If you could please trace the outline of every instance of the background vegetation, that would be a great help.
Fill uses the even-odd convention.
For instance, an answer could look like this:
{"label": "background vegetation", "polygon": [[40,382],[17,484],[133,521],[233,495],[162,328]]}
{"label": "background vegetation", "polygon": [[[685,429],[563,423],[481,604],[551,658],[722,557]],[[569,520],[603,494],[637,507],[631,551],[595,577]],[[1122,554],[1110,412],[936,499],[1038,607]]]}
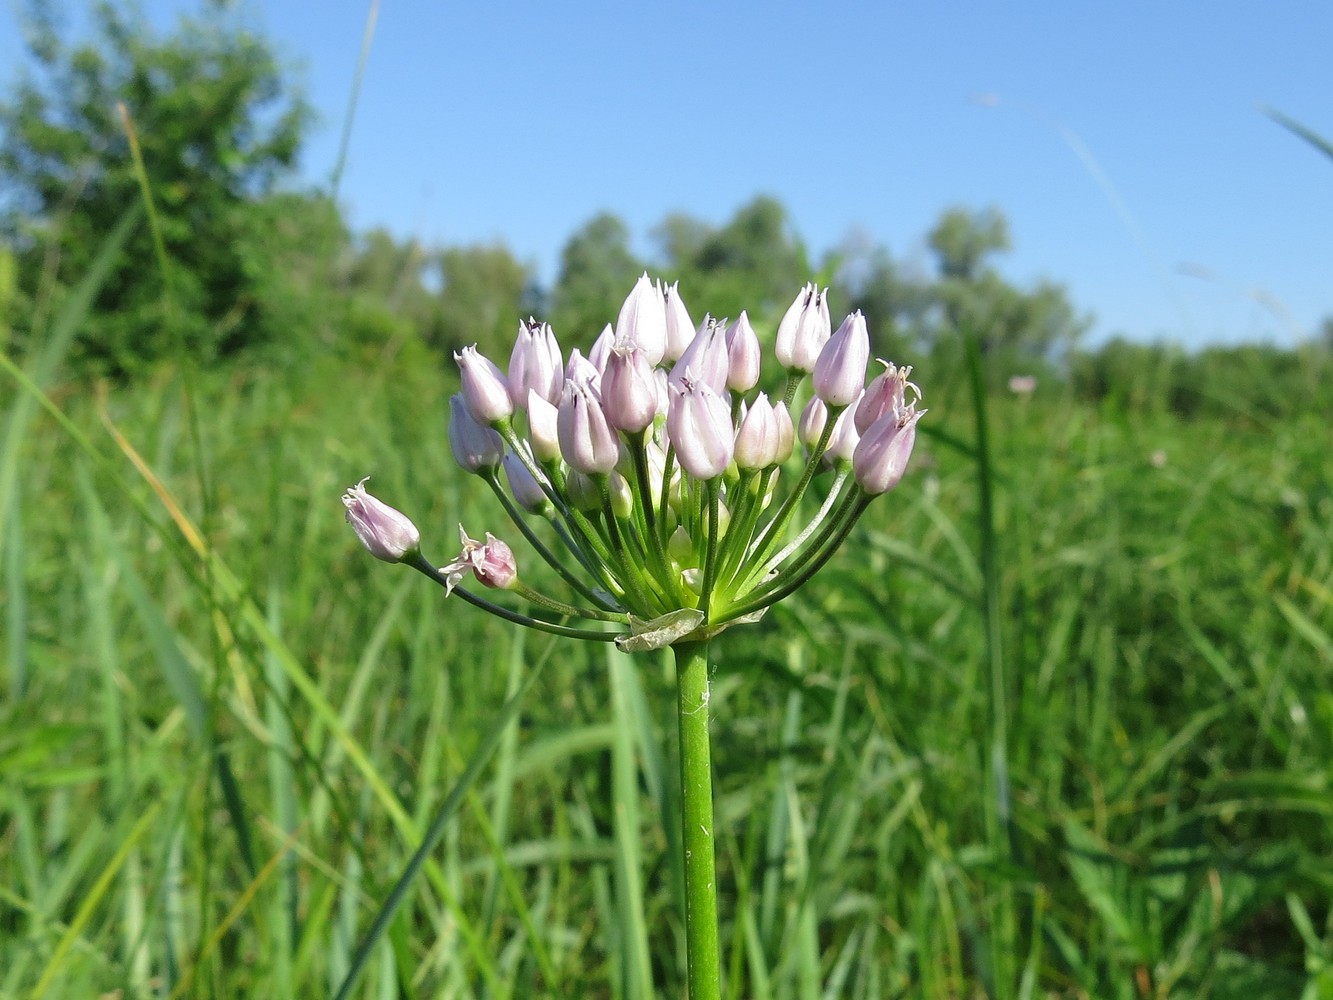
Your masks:
{"label": "background vegetation", "polygon": [[[674,843],[670,661],[521,635],[368,558],[342,523],[338,492],[361,475],[423,527],[433,556],[450,550],[453,525],[498,526],[498,509],[452,463],[443,433],[453,348],[473,342],[503,360],[520,315],[549,315],[566,347],[591,343],[643,267],[677,280],[695,316],[748,311],[765,337],[803,280],[832,281],[835,312],[864,309],[883,355],[916,365],[931,408],[913,473],[815,582],[755,626],[726,634],[713,693],[725,961],[731,997],[1333,997],[1333,692],[1333,474],[1327,460],[1331,339],[1189,352],[1167,345],[1079,343],[1087,321],[1057,284],[1015,288],[996,268],[1010,240],[998,209],[948,211],[927,236],[929,267],[907,264],[864,237],[813,261],[776,200],[758,197],[720,227],[682,214],[662,220],[652,261],[637,259],[624,223],[601,214],[569,238],[551,288],[504,247],[424,247],[383,232],[351,233],[329,195],[296,189],[290,172],[310,115],[260,35],[215,7],[164,39],[107,4],[93,44],[67,50],[52,19],[33,21],[34,70],[0,107],[0,309],[5,421],[0,453],[0,572],[6,673],[0,707],[0,996],[301,996],[329,994],[435,810],[459,788],[448,834],[359,988],[359,996],[680,996],[684,963]],[[532,682],[518,715],[497,727],[505,698]],[[1007,389],[1014,374],[1037,376],[1033,393]]]}

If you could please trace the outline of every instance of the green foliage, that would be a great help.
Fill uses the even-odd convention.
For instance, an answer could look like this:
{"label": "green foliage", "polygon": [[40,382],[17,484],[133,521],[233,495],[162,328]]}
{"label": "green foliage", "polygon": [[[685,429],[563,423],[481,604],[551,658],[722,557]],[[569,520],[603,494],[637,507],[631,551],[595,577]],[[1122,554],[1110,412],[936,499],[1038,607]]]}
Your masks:
{"label": "green foliage", "polygon": [[182,346],[198,357],[222,356],[281,333],[264,310],[259,276],[273,273],[263,201],[292,168],[310,114],[302,99],[293,95],[268,44],[216,4],[200,18],[183,18],[173,36],[159,39],[141,14],[106,2],[94,8],[95,38],[70,48],[62,42],[53,11],[42,4],[30,26],[31,52],[37,67],[0,106],[0,169],[5,197],[0,230],[17,255],[22,305],[16,332],[21,349],[37,333],[31,319],[46,312],[86,270],[103,237],[126,207],[142,199],[130,154],[126,115],[139,143],[169,263],[168,275],[148,263],[156,258],[147,226],[130,240],[87,319],[76,353],[83,364],[120,374],[136,371]]}
{"label": "green foliage", "polygon": [[1258,344],[1210,347],[1191,354],[1174,345],[1138,343],[1115,337],[1097,350],[1077,353],[1070,362],[1071,384],[1083,398],[1105,404],[1125,414],[1161,407],[1182,418],[1219,417],[1265,425],[1268,421],[1294,419],[1305,413],[1333,411],[1333,352],[1316,340],[1293,350]]}
{"label": "green foliage", "polygon": [[[421,524],[431,554],[447,554],[459,519],[475,533],[501,524],[495,502],[453,466],[439,439],[451,382],[408,341],[369,364],[333,351],[303,365],[205,371],[188,403],[168,379],[111,388],[104,408],[127,444],[111,439],[89,394],[65,394],[63,418],[91,443],[83,452],[54,420],[10,412],[0,495],[15,490],[0,538],[1,601],[10,649],[0,710],[0,994],[39,996],[169,993],[197,997],[329,995],[351,963],[354,946],[462,775],[478,782],[450,800],[442,836],[371,960],[362,995],[636,995],[681,993],[680,914],[674,868],[671,679],[664,660],[606,661],[604,650],[519,634],[366,557],[341,520],[336,493],[361,475]],[[970,415],[949,387],[921,373],[933,405],[909,480],[872,509],[856,539],[808,587],[757,624],[722,636],[712,685],[724,968],[732,996],[947,997],[985,995],[1288,997],[1328,982],[1333,701],[1325,689],[1333,652],[1333,493],[1322,422],[1311,413],[1260,426],[1198,413],[1187,423],[1142,387],[1143,412],[1125,414],[1053,392],[990,398],[995,569],[1011,814],[997,837],[988,737],[993,726],[977,538],[977,490]],[[506,725],[500,706],[544,663],[519,717]],[[524,560],[523,574],[537,588],[556,586],[543,566]],[[128,459],[132,446],[162,482],[151,490]]]}
{"label": "green foliage", "polygon": [[[1062,286],[1045,280],[1029,291],[1010,285],[989,263],[989,258],[1011,248],[1007,219],[995,208],[974,212],[959,208],[946,210],[927,239],[935,256],[939,277],[934,291],[946,321],[945,330],[968,329],[976,331],[990,371],[1003,376],[1051,359],[1074,347],[1091,320],[1078,314]],[[956,365],[954,341],[948,336],[935,338],[933,360],[939,363]]]}

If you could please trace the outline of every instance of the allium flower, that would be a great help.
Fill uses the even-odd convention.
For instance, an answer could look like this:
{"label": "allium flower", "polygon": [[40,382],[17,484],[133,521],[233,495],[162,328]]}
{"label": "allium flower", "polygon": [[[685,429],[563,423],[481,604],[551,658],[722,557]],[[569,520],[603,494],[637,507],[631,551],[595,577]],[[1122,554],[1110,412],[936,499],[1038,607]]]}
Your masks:
{"label": "allium flower", "polygon": [[367,550],[378,559],[388,562],[401,562],[419,553],[420,536],[417,527],[403,514],[379,500],[363,488],[369,477],[365,477],[341,496],[346,510],[346,518]]}
{"label": "allium flower", "polygon": [[697,332],[688,311],[680,296],[677,282],[663,288],[667,335],[665,352],[661,361],[673,363],[684,353]]}
{"label": "allium flower", "polygon": [[742,310],[738,319],[727,328],[725,336],[728,354],[728,367],[727,388],[734,392],[747,393],[757,385],[761,374],[762,350],[759,340],[748,318],[746,311]]}
{"label": "allium flower", "polygon": [[516,502],[530,513],[543,513],[551,509],[551,503],[541,486],[525,464],[514,452],[505,454],[502,464],[510,490]]}
{"label": "allium flower", "polygon": [[630,342],[644,352],[651,366],[655,366],[662,361],[667,349],[667,313],[663,290],[650,280],[645,271],[622,306],[615,328],[615,340]]}
{"label": "allium flower", "polygon": [[529,390],[528,405],[528,420],[529,440],[534,457],[542,463],[557,461],[562,457],[558,434],[558,412],[556,407],[538,395],[533,390]]}
{"label": "allium flower", "polygon": [[558,403],[564,378],[563,362],[558,342],[549,324],[530,318],[526,322],[520,321],[518,338],[511,353],[507,379],[514,409],[526,410],[529,389],[553,405]]}
{"label": "allium flower", "polygon": [[[861,313],[851,315],[831,334],[826,293],[813,283],[804,287],[778,325],[775,352],[787,376],[781,385],[762,389],[762,347],[746,311],[731,325],[708,318],[695,332],[677,286],[657,284],[644,275],[626,298],[614,325],[605,325],[590,356],[571,348],[566,362],[549,326],[534,319],[521,322],[507,377],[471,346],[458,354],[463,392],[450,401],[449,441],[459,463],[501,494],[505,510],[582,604],[565,603],[514,582],[527,601],[552,613],[539,619],[511,610],[502,614],[531,627],[584,638],[614,638],[631,652],[692,640],[753,619],[812,575],[851,532],[870,495],[890,489],[900,479],[915,437],[917,387],[907,379],[911,369],[890,364],[863,390],[870,332]],[[343,500],[363,518],[357,532],[377,556],[428,568],[409,522],[356,487]],[[490,534],[484,543],[464,538],[463,553],[442,570],[428,569],[453,592],[468,572],[490,585],[506,586],[512,552]],[[836,470],[815,511],[802,500],[814,477],[830,467]],[[558,623],[551,618],[620,623],[623,633]],[[792,404],[809,374],[812,394],[794,427]],[[792,451],[798,437],[807,449],[803,460]],[[464,589],[465,600],[498,610]],[[791,461],[804,461],[800,470],[782,468]]]}
{"label": "allium flower", "polygon": [[504,443],[499,433],[491,427],[479,423],[472,415],[460,393],[450,397],[450,416],[448,435],[452,451],[456,461],[466,471],[472,473],[483,473],[499,465],[504,453]]}
{"label": "allium flower", "polygon": [[847,318],[822,349],[815,364],[812,382],[815,393],[829,405],[835,407],[846,406],[859,396],[865,384],[866,367],[869,359],[869,337],[863,315],[858,311]]}
{"label": "allium flower", "polygon": [[619,439],[607,421],[598,392],[592,383],[581,378],[572,378],[565,381],[557,419],[557,428],[561,454],[570,467],[585,474],[608,473],[615,466],[619,453]]}
{"label": "allium flower", "polygon": [[[847,540],[873,497],[899,484],[914,444],[920,394],[904,369],[889,365],[863,392],[870,337],[863,317],[856,312],[832,335],[826,293],[813,283],[803,288],[776,328],[775,358],[785,370],[781,384],[758,391],[763,369],[760,345],[745,311],[731,328],[708,318],[696,332],[675,284],[667,288],[643,275],[587,356],[574,348],[561,374],[561,351],[549,327],[531,319],[521,326],[507,377],[472,347],[458,354],[463,394],[451,401],[450,443],[460,463],[496,491],[507,514],[569,592],[563,600],[522,583],[510,547],[488,531],[481,542],[460,531],[463,551],[439,569],[425,559],[412,521],[367,494],[360,482],[342,497],[360,541],[379,559],[406,562],[466,602],[527,628],[590,641],[613,641],[627,653],[672,647],[675,652],[681,780],[681,864],[688,900],[685,917],[688,995],[716,1000],[719,986],[708,707],[711,641],[729,627],[756,621],[772,606],[805,584]],[[809,450],[803,460],[794,453],[793,407],[811,373],[813,393],[800,418],[799,436]],[[463,585],[470,573],[484,586],[514,592],[522,608],[495,603]],[[818,504],[806,493],[819,475]]]}
{"label": "allium flower", "polygon": [[815,283],[809,283],[798,295],[779,324],[775,345],[775,354],[779,362],[790,371],[811,372],[825,343],[829,340],[831,329],[826,291],[820,291]]}
{"label": "allium flower", "polygon": [[438,571],[445,578],[446,596],[452,593],[462,579],[470,572],[485,586],[496,589],[511,589],[518,579],[515,559],[511,547],[487,531],[484,543],[469,537],[460,523],[459,530],[463,548],[458,556]]}
{"label": "allium flower", "polygon": [[735,449],[735,462],[740,469],[761,469],[776,464],[781,441],[777,415],[766,394],[761,392],[742,417],[736,436]]}
{"label": "allium flower", "polygon": [[687,373],[681,377],[669,406],[666,427],[678,460],[686,473],[701,481],[710,480],[720,475],[731,462],[734,445],[734,434],[726,402],[704,382]]}
{"label": "allium flower", "polygon": [[725,324],[706,316],[696,336],[673,366],[668,381],[678,387],[687,374],[707,385],[719,396],[727,391],[729,358]]}
{"label": "allium flower", "polygon": [[454,358],[460,368],[462,392],[469,410],[477,421],[488,426],[508,418],[514,412],[514,406],[505,376],[496,365],[478,351],[475,345],[464,348],[461,354],[455,351]]}
{"label": "allium flower", "polygon": [[614,429],[631,433],[642,431],[652,423],[657,411],[658,397],[653,368],[642,350],[627,342],[615,345],[607,361],[601,384],[601,402],[609,425]]}
{"label": "allium flower", "polygon": [[906,392],[909,388],[918,398],[921,394],[915,384],[909,381],[912,366],[898,367],[890,362],[878,361],[886,369],[870,383],[856,408],[855,421],[858,432],[864,434],[872,424],[887,413],[900,413],[906,404]]}
{"label": "allium flower", "polygon": [[852,459],[854,474],[857,482],[867,494],[878,495],[892,490],[902,479],[915,442],[916,424],[925,411],[916,412],[914,405],[910,404],[902,413],[888,413],[878,419],[868,430],[856,446]]}

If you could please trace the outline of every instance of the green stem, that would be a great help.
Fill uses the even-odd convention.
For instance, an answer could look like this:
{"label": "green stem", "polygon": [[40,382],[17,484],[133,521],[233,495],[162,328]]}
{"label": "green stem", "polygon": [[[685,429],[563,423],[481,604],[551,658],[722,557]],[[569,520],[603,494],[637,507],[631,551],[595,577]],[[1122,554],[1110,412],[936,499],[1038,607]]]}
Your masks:
{"label": "green stem", "polygon": [[681,778],[681,827],[684,864],[689,1000],[720,1000],[720,962],[708,702],[709,641],[679,643],[674,647],[677,668],[679,747]]}

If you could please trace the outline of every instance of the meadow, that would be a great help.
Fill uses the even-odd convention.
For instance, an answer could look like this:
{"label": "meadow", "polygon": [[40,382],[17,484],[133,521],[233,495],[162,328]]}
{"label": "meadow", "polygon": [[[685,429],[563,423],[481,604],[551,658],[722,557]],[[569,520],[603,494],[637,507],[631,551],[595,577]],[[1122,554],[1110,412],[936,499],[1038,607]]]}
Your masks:
{"label": "meadow", "polygon": [[[683,997],[683,927],[676,843],[671,659],[520,632],[367,555],[343,521],[339,493],[367,473],[377,494],[412,515],[437,560],[453,551],[456,523],[499,531],[502,516],[486,489],[452,463],[444,428],[455,377],[440,357],[389,345],[354,358],[161,374],[132,384],[61,383],[53,356],[33,353],[24,379],[6,372],[0,486],[5,671],[0,730],[0,996],[289,997],[330,995],[350,968],[357,944],[435,815],[448,815],[446,834],[372,956],[357,997]],[[1272,421],[1248,412],[1183,420],[1164,407],[1092,406],[1049,379],[1029,398],[997,388],[984,396],[985,435],[966,378],[917,370],[929,407],[911,471],[815,580],[760,621],[719,638],[712,698],[724,982],[727,997],[1333,997],[1333,688],[1333,471],[1319,414]],[[508,696],[524,691],[517,713],[501,715]]]}

